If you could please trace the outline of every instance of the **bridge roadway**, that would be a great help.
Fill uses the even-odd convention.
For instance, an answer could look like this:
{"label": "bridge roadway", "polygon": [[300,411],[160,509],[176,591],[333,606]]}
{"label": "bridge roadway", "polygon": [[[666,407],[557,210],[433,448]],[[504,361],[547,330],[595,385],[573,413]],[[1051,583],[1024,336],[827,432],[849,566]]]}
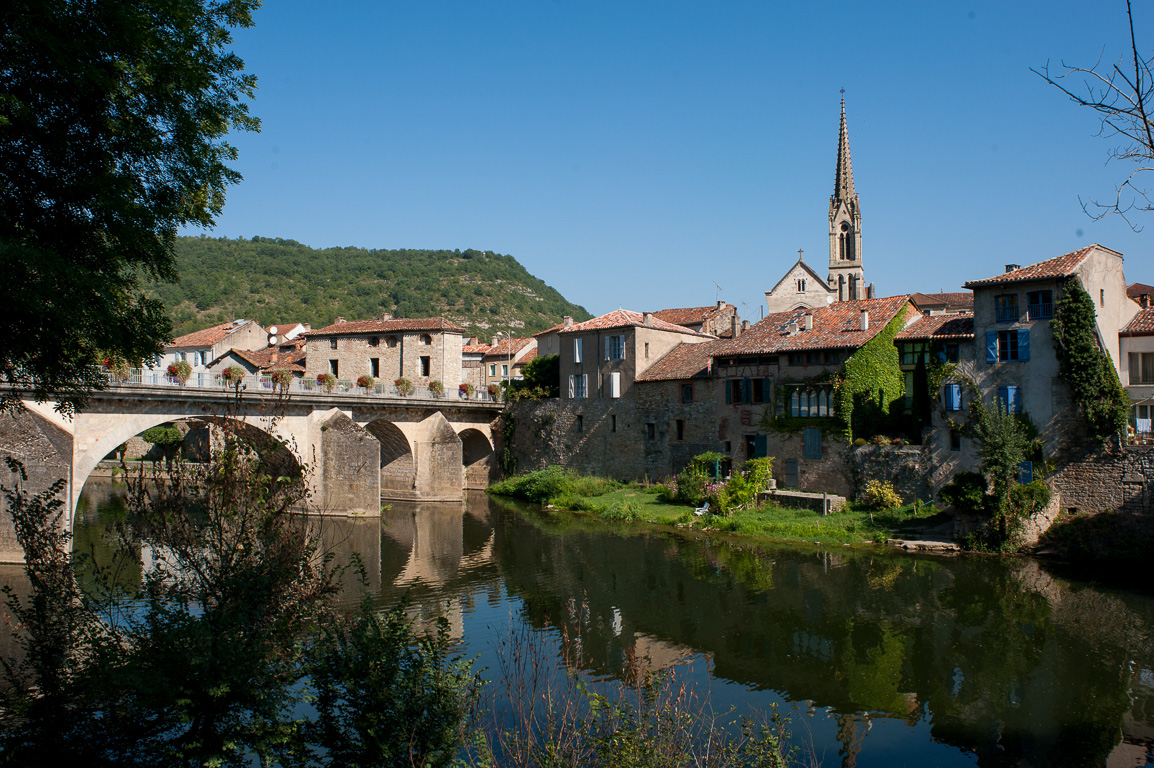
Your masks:
{"label": "bridge roadway", "polygon": [[[63,477],[67,484],[68,513],[64,524],[70,528],[83,485],[99,462],[131,438],[156,425],[182,420],[211,434],[222,418],[231,417],[286,442],[296,461],[309,469],[311,504],[322,514],[380,516],[381,498],[432,501],[462,501],[466,489],[487,487],[497,472],[492,428],[503,406],[497,402],[432,396],[427,393],[407,397],[359,391],[335,392],[291,390],[278,395],[255,378],[247,389],[216,386],[175,386],[170,383],[117,383],[93,394],[85,410],[66,419],[54,410],[55,403],[24,400],[26,411],[0,415],[0,455],[20,459],[29,477],[23,487],[37,493]],[[22,560],[7,514],[0,525],[0,563]],[[16,479],[0,468],[0,482],[11,488]]]}

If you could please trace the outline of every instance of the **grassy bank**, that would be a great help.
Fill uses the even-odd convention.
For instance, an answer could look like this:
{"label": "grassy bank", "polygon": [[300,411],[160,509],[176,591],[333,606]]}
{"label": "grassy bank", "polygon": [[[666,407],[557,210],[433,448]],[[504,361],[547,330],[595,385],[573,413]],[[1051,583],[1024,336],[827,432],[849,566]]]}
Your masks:
{"label": "grassy bank", "polygon": [[900,536],[903,530],[924,525],[936,512],[931,505],[922,505],[919,509],[909,506],[883,511],[870,511],[846,506],[842,511],[824,516],[810,510],[786,508],[770,503],[734,510],[729,516],[694,515],[692,506],[664,501],[659,497],[661,487],[622,483],[602,478],[580,476],[556,466],[504,480],[490,487],[490,493],[570,510],[611,521],[634,522],[711,530],[773,540],[833,544],[862,544]]}

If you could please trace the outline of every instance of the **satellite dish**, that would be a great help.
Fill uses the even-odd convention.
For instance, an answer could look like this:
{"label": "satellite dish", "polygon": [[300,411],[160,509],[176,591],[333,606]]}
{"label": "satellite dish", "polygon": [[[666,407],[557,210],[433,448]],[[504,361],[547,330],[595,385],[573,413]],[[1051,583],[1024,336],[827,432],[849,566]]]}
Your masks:
{"label": "satellite dish", "polygon": [[275,335],[270,335],[269,338],[269,345],[275,345],[277,342],[277,336]]}
{"label": "satellite dish", "polygon": [[268,328],[268,332],[273,335],[275,335],[276,334],[278,330],[276,326],[272,326]]}

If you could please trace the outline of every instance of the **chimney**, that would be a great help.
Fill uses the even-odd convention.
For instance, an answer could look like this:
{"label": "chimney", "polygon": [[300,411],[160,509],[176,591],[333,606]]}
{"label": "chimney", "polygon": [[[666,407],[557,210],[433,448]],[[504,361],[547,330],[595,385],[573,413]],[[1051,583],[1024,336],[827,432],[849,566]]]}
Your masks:
{"label": "chimney", "polygon": [[868,310],[862,310],[860,317],[860,330],[865,331],[869,330],[869,314]]}
{"label": "chimney", "polygon": [[494,347],[495,348],[498,344],[498,337],[495,336],[491,338],[491,342],[490,347]]}
{"label": "chimney", "polygon": [[645,326],[650,327],[654,326],[654,316],[652,312],[643,312],[643,322]]}
{"label": "chimney", "polygon": [[1018,270],[1021,266],[1017,264],[1005,264],[1005,272],[1008,273]]}
{"label": "chimney", "polygon": [[741,326],[741,331],[744,332],[748,331],[751,323],[747,320],[743,320]]}
{"label": "chimney", "polygon": [[335,320],[336,325],[337,324],[342,324],[346,323],[346,318],[342,316],[338,316]]}
{"label": "chimney", "polygon": [[727,303],[723,300],[718,300],[717,303],[717,310],[724,310]]}
{"label": "chimney", "polygon": [[792,336],[798,333],[798,323],[796,317],[789,322],[788,331],[788,335]]}
{"label": "chimney", "polygon": [[389,321],[392,319],[392,315],[389,313],[383,313],[380,317],[380,321],[384,322],[385,321]]}
{"label": "chimney", "polygon": [[1139,301],[1140,307],[1145,308],[1150,308],[1150,297],[1148,294],[1144,294],[1139,297]]}
{"label": "chimney", "polygon": [[875,288],[874,283],[871,282],[867,289],[867,299],[871,299],[875,298]]}
{"label": "chimney", "polygon": [[810,313],[806,313],[803,317],[803,324],[804,330],[809,331],[813,330],[813,315]]}
{"label": "chimney", "polygon": [[567,329],[571,327],[574,323],[573,316],[563,316],[563,328]]}
{"label": "chimney", "polygon": [[731,319],[731,332],[732,338],[737,338],[740,334],[742,329],[739,325],[739,321],[735,312]]}
{"label": "chimney", "polygon": [[278,349],[274,347],[270,352],[269,358],[269,362],[270,366],[274,365],[278,362],[279,358],[279,353]]}

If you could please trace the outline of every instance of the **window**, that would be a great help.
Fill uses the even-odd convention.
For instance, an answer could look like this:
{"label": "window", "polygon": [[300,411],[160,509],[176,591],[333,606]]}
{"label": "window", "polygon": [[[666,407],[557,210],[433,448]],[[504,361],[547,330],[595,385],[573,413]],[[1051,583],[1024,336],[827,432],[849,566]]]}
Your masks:
{"label": "window", "polygon": [[581,363],[583,359],[583,339],[579,338],[573,339],[573,357],[574,363]]}
{"label": "window", "polygon": [[374,378],[379,378],[380,374],[379,358],[370,358],[370,375]]}
{"label": "window", "polygon": [[330,348],[333,349],[337,349],[338,347],[338,340],[334,338],[335,339],[330,339]]}
{"label": "window", "polygon": [[569,380],[569,397],[572,399],[582,399],[587,397],[587,375],[583,374],[579,375],[570,375]]}
{"label": "window", "polygon": [[817,428],[809,427],[804,430],[804,440],[803,457],[807,459],[818,460],[822,459],[822,439],[821,430]]}
{"label": "window", "polygon": [[1100,289],[1100,306],[1104,307],[1104,289]]}
{"label": "window", "polygon": [[489,365],[489,376],[491,377],[495,377],[496,375],[496,364],[495,363]]}
{"label": "window", "polygon": [[501,376],[502,375],[503,377],[507,377],[509,373],[509,368],[508,364],[502,364],[501,366],[502,372]]}
{"label": "window", "polygon": [[1025,485],[1033,481],[1033,472],[1032,461],[1024,461],[1019,464],[1019,470],[1018,481],[1020,485]]}
{"label": "window", "polygon": [[797,293],[804,293],[806,290],[806,283],[805,279],[797,279]]}
{"label": "window", "polygon": [[995,296],[996,322],[1016,322],[1019,318],[1018,298],[1017,294]]}
{"label": "window", "polygon": [[1015,329],[1002,331],[987,331],[986,335],[987,347],[987,362],[1029,361],[1029,329]]}
{"label": "window", "polygon": [[768,402],[772,392],[771,379],[767,378],[753,379],[749,378],[735,379],[728,380],[726,384],[726,403],[759,403]]}
{"label": "window", "polygon": [[380,342],[379,337],[374,336],[369,338],[369,347],[378,347]]}
{"label": "window", "polygon": [[959,452],[961,449],[961,436],[959,431],[954,429],[949,430],[950,452]]}
{"label": "window", "polygon": [[824,417],[833,416],[832,395],[828,389],[824,388],[813,389],[805,387],[795,387],[788,393],[789,416],[805,418]]}
{"label": "window", "polygon": [[420,375],[424,377],[430,376],[431,372],[431,358],[428,356],[420,356]]}
{"label": "window", "polygon": [[818,350],[807,352],[807,364],[812,365],[822,364],[823,359],[823,353]]}
{"label": "window", "polygon": [[1036,291],[1027,293],[1027,312],[1029,320],[1036,320],[1049,319],[1053,317],[1053,310],[1052,293],[1049,289],[1042,291]]}
{"label": "window", "polygon": [[432,345],[432,339],[430,335],[426,334],[422,334],[420,337],[420,343],[423,345]]}
{"label": "window", "polygon": [[683,419],[677,419],[676,422],[676,438],[679,442],[684,440],[685,423]]}
{"label": "window", "polygon": [[624,335],[611,335],[606,338],[605,351],[605,360],[623,360],[625,351],[624,344],[625,339]]}
{"label": "window", "polygon": [[681,402],[684,404],[688,404],[693,402],[693,384],[690,382],[682,385],[681,390]]}
{"label": "window", "polygon": [[959,362],[960,352],[960,344],[956,342],[949,342],[944,345],[943,354],[946,362],[953,363]]}
{"label": "window", "polygon": [[646,429],[646,439],[651,442],[656,441],[656,427],[654,423],[648,423],[645,425]]}
{"label": "window", "polygon": [[804,353],[792,352],[788,354],[788,365],[806,365],[806,357]]}
{"label": "window", "polygon": [[335,377],[339,377],[339,364],[338,360],[334,359],[330,359],[329,362],[330,373]]}
{"label": "window", "polygon": [[387,338],[386,342],[387,348],[396,348],[398,343],[398,339],[392,336]]}
{"label": "window", "polygon": [[943,395],[943,399],[945,410],[950,411],[962,411],[962,394],[961,385],[957,383],[947,383],[944,388]]}
{"label": "window", "polygon": [[649,353],[649,342],[645,342],[644,345],[644,353],[645,359],[649,359],[650,354]]}
{"label": "window", "polygon": [[1014,385],[998,387],[997,399],[1000,410],[1006,413],[1017,414],[1022,414],[1022,408],[1020,386]]}
{"label": "window", "polygon": [[576,427],[577,431],[582,432],[583,430],[583,415],[579,414],[576,417]]}
{"label": "window", "polygon": [[1154,353],[1129,353],[1129,384],[1143,384],[1154,383]]}
{"label": "window", "polygon": [[608,377],[609,391],[609,398],[619,398],[621,395],[621,372],[611,372]]}
{"label": "window", "polygon": [[918,342],[910,343],[908,342],[901,344],[901,365],[913,366],[920,362],[929,364],[929,344],[922,342]]}
{"label": "window", "polygon": [[615,414],[610,414],[610,422],[611,432],[617,432],[617,418]]}

